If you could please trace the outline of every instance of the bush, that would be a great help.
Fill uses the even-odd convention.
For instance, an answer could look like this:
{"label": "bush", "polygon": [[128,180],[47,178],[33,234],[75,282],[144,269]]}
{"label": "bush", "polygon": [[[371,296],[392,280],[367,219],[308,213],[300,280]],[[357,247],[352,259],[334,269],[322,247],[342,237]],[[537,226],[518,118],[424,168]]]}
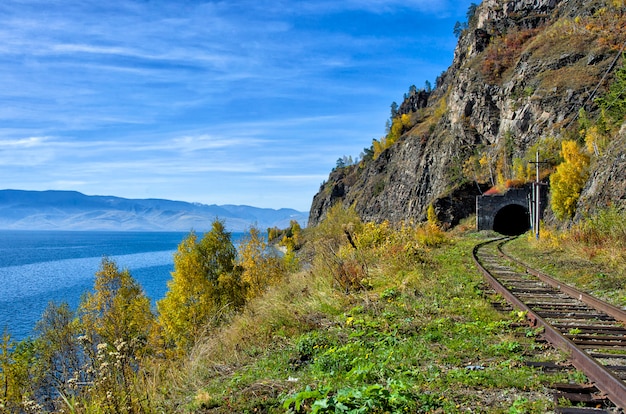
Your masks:
{"label": "bush", "polygon": [[589,246],[610,246],[620,248],[626,248],[626,212],[621,211],[614,207],[602,210],[596,215],[583,220],[573,226],[570,232],[570,238],[577,243],[582,243]]}
{"label": "bush", "polygon": [[503,73],[514,65],[527,42],[538,34],[539,29],[514,30],[505,36],[496,39],[487,47],[481,67],[482,74],[490,81],[495,82],[501,79]]}

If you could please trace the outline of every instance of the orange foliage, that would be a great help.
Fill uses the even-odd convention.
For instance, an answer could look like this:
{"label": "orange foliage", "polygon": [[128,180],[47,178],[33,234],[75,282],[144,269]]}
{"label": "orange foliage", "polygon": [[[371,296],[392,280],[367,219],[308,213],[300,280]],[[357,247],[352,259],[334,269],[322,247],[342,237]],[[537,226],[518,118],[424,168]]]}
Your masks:
{"label": "orange foliage", "polygon": [[483,193],[483,195],[497,195],[502,193],[500,189],[496,186],[492,187]]}
{"label": "orange foliage", "polygon": [[506,186],[506,188],[522,188],[526,183],[526,181],[522,179],[508,179],[505,184]]}
{"label": "orange foliage", "polygon": [[538,33],[539,29],[527,29],[512,32],[503,37],[495,39],[489,46],[485,52],[485,57],[482,64],[481,71],[485,77],[493,81],[499,79],[504,72],[515,64],[525,44]]}

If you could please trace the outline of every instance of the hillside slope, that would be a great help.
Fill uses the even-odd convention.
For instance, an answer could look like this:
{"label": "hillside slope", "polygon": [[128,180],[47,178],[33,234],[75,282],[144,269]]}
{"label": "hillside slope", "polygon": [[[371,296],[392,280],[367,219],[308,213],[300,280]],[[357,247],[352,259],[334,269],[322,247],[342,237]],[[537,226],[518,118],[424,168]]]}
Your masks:
{"label": "hillside slope", "polygon": [[[474,212],[475,196],[501,180],[510,178],[517,163],[527,167],[529,150],[547,146],[546,137],[578,137],[578,113],[583,107],[591,120],[597,117],[598,109],[593,100],[605,91],[622,61],[619,50],[626,41],[626,8],[622,2],[570,0],[485,0],[477,8],[460,37],[451,66],[437,80],[435,89],[418,100],[412,94],[400,105],[398,116],[406,114],[410,122],[396,142],[375,157],[365,157],[359,164],[334,170],[313,199],[308,225],[317,225],[333,204],[353,205],[363,220],[381,221],[424,220],[429,205],[433,204],[440,219],[453,225]],[[579,208],[582,212],[601,202],[626,204],[626,167],[624,162],[612,162],[623,154],[623,145],[613,143],[614,149],[604,154],[607,158],[594,163],[592,177],[583,194]],[[469,168],[473,158],[484,161],[478,169]],[[612,193],[599,193],[610,187]]]}
{"label": "hillside slope", "polygon": [[296,220],[304,224],[307,214],[290,209],[266,209],[247,206],[221,205],[207,205],[159,199],[128,199],[110,196],[88,196],[78,192],[66,191],[44,191],[0,190],[0,229],[25,230],[101,230],[124,231],[204,231],[211,228],[211,223],[217,218],[224,221],[229,231],[245,231],[254,225],[263,230],[269,227],[288,228],[290,220]]}

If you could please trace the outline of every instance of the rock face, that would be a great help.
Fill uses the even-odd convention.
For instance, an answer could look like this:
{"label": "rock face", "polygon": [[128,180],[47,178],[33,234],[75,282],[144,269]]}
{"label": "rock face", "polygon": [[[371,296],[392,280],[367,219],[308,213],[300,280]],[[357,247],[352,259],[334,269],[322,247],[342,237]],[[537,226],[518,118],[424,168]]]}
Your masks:
{"label": "rock face", "polygon": [[[514,158],[522,159],[529,148],[547,136],[576,135],[578,111],[583,108],[591,115],[597,111],[593,101],[596,86],[600,92],[608,86],[603,77],[613,66],[618,48],[626,39],[626,33],[611,33],[610,28],[593,30],[587,20],[599,26],[594,16],[611,7],[611,1],[563,0],[485,0],[477,8],[467,28],[460,37],[451,66],[437,81],[436,88],[428,94],[408,97],[400,106],[402,113],[413,113],[415,124],[375,159],[369,158],[356,165],[334,170],[313,200],[308,225],[313,226],[323,219],[329,208],[337,203],[354,207],[364,221],[424,220],[428,206],[434,205],[440,220],[453,224],[474,213],[474,197],[489,187],[489,180],[472,178],[464,167],[470,157],[480,151],[495,160],[501,156],[511,164]],[[599,162],[581,201],[581,207],[596,189],[605,187],[605,180],[613,180],[613,187],[625,189],[624,145],[616,143],[605,155],[616,162]],[[611,164],[613,169],[604,171]]]}
{"label": "rock face", "polygon": [[597,160],[597,164],[593,166],[591,175],[583,192],[579,201],[575,219],[579,219],[592,214],[597,213],[599,209],[614,206],[626,210],[626,123],[624,123],[616,140],[611,143],[604,154]]}

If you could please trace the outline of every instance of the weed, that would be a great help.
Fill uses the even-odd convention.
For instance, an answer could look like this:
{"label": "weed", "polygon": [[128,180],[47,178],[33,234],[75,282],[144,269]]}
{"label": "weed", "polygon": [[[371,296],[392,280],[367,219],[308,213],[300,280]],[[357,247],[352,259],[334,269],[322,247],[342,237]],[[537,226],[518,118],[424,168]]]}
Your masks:
{"label": "weed", "polygon": [[572,328],[567,332],[571,335],[577,335],[581,333],[582,331],[578,328]]}
{"label": "weed", "polygon": [[[623,275],[626,271],[626,232],[624,225],[626,214],[614,208],[600,211],[598,215],[582,220],[567,230],[560,231],[543,225],[539,241],[531,237],[524,239],[519,239],[509,244],[506,248],[529,264],[583,290],[592,292],[596,295],[618,306],[623,306],[626,295],[626,279]],[[597,269],[592,273],[588,272],[590,268]]]}
{"label": "weed", "polygon": [[381,299],[391,301],[399,297],[399,291],[395,288],[386,288],[381,294]]}
{"label": "weed", "polygon": [[386,385],[376,384],[368,385],[354,388],[350,387],[340,389],[336,392],[331,394],[328,390],[320,391],[308,388],[286,399],[282,407],[293,413],[305,412],[303,408],[312,413],[349,413],[392,412],[413,412],[417,411],[424,412],[443,407],[442,398],[429,395],[417,395],[403,382],[389,380]]}

